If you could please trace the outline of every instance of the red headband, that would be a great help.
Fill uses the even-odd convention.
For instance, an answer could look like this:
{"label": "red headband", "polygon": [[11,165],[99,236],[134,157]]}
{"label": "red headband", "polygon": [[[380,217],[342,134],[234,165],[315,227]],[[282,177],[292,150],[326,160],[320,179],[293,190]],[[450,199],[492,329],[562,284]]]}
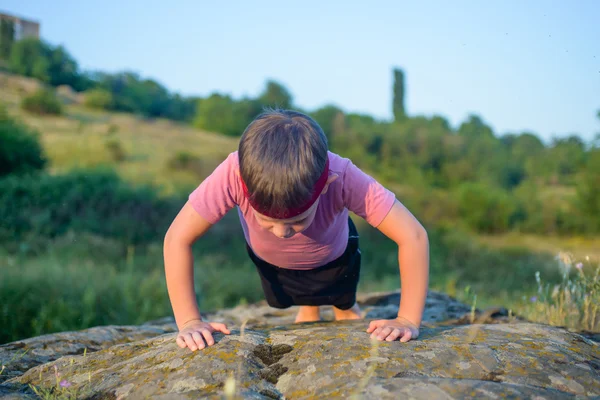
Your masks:
{"label": "red headband", "polygon": [[247,187],[240,174],[240,178],[245,196],[251,205],[256,211],[265,216],[276,219],[287,219],[292,218],[301,214],[308,210],[317,200],[322,192],[327,182],[329,170],[329,159],[327,158],[324,170],[314,186],[311,198],[303,205],[296,208],[284,210],[269,210],[262,207],[252,200],[252,196],[249,192]]}

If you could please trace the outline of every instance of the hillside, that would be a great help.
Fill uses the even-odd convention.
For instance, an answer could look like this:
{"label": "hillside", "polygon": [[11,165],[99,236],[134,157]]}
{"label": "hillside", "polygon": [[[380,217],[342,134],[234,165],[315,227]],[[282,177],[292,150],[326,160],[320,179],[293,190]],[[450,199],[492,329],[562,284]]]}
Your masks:
{"label": "hillside", "polygon": [[[80,167],[110,166],[128,181],[134,184],[149,184],[160,187],[163,194],[170,194],[179,190],[186,192],[198,184],[230,152],[237,148],[237,139],[196,129],[191,126],[164,119],[149,119],[131,114],[91,110],[82,105],[82,96],[65,87],[60,87],[57,91],[66,105],[65,115],[58,117],[38,116],[22,111],[19,105],[22,98],[38,89],[42,85],[35,79],[0,72],[0,97],[11,113],[18,116],[27,124],[38,130],[50,161],[50,171],[56,173]],[[561,251],[571,251],[577,258],[589,257],[600,258],[600,238],[553,237],[531,234],[526,236],[516,233],[487,236],[480,235],[479,240],[498,249],[522,247],[538,252],[555,254]],[[388,185],[402,197],[408,196],[417,189],[393,182]],[[548,188],[546,196],[573,197],[573,189],[567,192],[554,188]]]}
{"label": "hillside", "polygon": [[[22,111],[19,105],[22,98],[40,87],[40,83],[34,79],[22,77],[0,72],[0,97],[10,113],[19,117],[27,124],[35,128],[40,132],[43,145],[50,160],[50,170],[55,173],[79,167],[113,166],[121,176],[135,184],[150,184],[159,186],[166,194],[182,188],[187,189],[197,184],[230,152],[237,148],[237,140],[223,135],[200,131],[190,126],[163,119],[152,120],[125,113],[118,113],[90,110],[81,104],[81,96],[74,93],[67,88],[59,88],[58,92],[66,104],[65,115],[58,117],[38,116]],[[188,167],[180,166],[175,169],[169,167],[169,161],[178,159],[178,155],[183,153],[188,154],[183,159],[195,156],[203,161],[188,161]],[[122,161],[116,160],[114,154],[117,146],[125,153]]]}

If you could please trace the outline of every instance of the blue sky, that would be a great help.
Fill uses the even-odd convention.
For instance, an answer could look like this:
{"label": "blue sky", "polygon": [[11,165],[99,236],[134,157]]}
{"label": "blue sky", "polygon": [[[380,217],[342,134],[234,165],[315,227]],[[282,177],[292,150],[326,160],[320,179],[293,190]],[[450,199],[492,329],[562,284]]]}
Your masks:
{"label": "blue sky", "polygon": [[85,69],[109,71],[132,70],[157,80],[170,89],[188,95],[207,95],[216,91],[236,96],[257,96],[267,79],[276,79],[293,93],[296,105],[311,110],[332,102],[347,111],[366,113],[382,119],[391,119],[392,67],[404,68],[407,82],[406,106],[409,114],[442,114],[456,127],[471,113],[478,114],[499,133],[533,131],[544,139],[575,133],[590,141],[600,130],[600,122],[596,116],[600,101],[600,1],[509,0],[497,1],[373,1],[306,1],[290,4],[280,1],[233,1],[220,3],[195,0],[180,1],[128,0],[79,1],[3,0],[0,9],[40,21],[42,37],[54,44],[63,44]]}

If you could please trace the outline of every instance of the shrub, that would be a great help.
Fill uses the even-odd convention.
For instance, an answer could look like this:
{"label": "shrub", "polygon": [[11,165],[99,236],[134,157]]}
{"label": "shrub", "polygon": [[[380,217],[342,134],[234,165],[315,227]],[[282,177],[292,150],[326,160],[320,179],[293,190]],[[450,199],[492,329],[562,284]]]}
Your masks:
{"label": "shrub", "polygon": [[85,94],[84,103],[87,107],[97,109],[110,109],[113,104],[113,98],[112,93],[104,89],[98,88],[89,90]]}
{"label": "shrub", "polygon": [[25,173],[43,169],[47,161],[38,137],[38,133],[15,119],[10,117],[4,108],[0,106],[0,176],[7,175],[13,173]]}
{"label": "shrub", "polygon": [[511,218],[516,208],[515,202],[503,190],[493,187],[478,183],[464,183],[458,189],[458,195],[459,213],[461,217],[467,224],[471,228],[478,232],[493,233],[506,232],[509,228]]}
{"label": "shrub", "polygon": [[58,115],[62,114],[62,105],[55,93],[55,92],[49,89],[40,89],[33,94],[24,98],[22,101],[21,106],[24,110],[34,113],[44,115]]}
{"label": "shrub", "polygon": [[16,251],[20,247],[43,247],[47,239],[61,236],[69,232],[89,233],[118,240],[125,244],[144,244],[154,240],[160,240],[183,202],[178,199],[161,199],[150,187],[132,188],[125,183],[112,171],[94,170],[96,171],[77,171],[59,176],[42,175],[17,177],[11,175],[0,180],[0,241],[4,248]]}

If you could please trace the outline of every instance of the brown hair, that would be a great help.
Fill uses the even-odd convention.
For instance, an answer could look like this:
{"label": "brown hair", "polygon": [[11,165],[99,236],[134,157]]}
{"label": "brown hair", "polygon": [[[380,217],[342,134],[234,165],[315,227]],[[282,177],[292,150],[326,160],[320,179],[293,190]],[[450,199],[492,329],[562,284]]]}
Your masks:
{"label": "brown hair", "polygon": [[276,109],[265,111],[252,121],[242,135],[239,145],[239,159],[241,176],[248,189],[253,201],[268,210],[283,210],[301,207],[312,196],[313,188],[323,171],[328,155],[327,139],[320,126],[310,117],[297,111]]}

